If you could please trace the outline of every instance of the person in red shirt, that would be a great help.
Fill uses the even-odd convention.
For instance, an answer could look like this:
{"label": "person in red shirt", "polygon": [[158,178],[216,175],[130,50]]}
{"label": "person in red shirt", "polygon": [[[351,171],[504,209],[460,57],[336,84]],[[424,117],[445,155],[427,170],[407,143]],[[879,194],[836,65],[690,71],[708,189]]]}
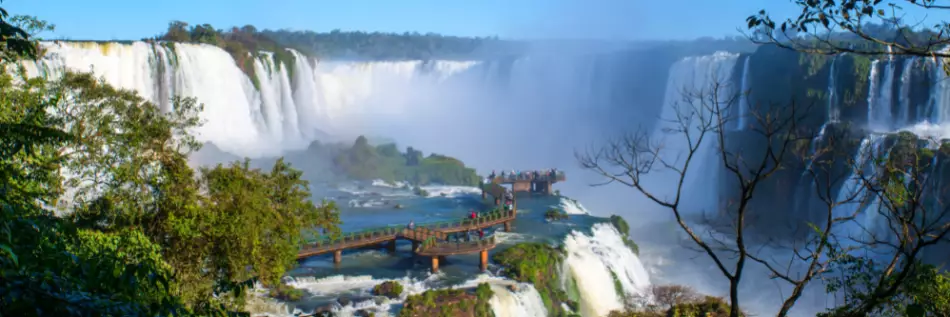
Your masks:
{"label": "person in red shirt", "polygon": [[471,212],[471,219],[475,219],[476,218],[476,214],[473,210],[469,211]]}
{"label": "person in red shirt", "polygon": [[483,229],[479,229],[479,235],[480,239],[483,239],[484,237],[484,231]]}

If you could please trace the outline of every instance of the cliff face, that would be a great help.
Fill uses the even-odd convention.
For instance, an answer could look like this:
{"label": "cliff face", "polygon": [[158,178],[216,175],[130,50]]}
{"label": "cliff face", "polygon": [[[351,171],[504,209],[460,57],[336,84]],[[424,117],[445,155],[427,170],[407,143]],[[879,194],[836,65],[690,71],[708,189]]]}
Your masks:
{"label": "cliff face", "polygon": [[[771,143],[761,135],[762,125],[748,118],[745,127],[729,131],[725,147],[730,153],[738,153],[753,166],[763,159],[768,146],[779,148],[779,140],[788,135],[796,139],[787,149],[793,153],[782,160],[782,168],[757,188],[750,205],[750,231],[767,237],[804,235],[810,232],[806,223],[821,223],[827,209],[826,201],[842,200],[853,171],[853,163],[865,158],[865,170],[881,163],[867,158],[872,148],[878,156],[888,156],[911,144],[919,151],[936,150],[937,142],[924,140],[907,143],[894,142],[890,136],[877,139],[876,135],[893,135],[902,130],[915,131],[923,139],[939,140],[944,137],[938,130],[921,128],[950,121],[950,97],[949,90],[940,80],[946,78],[942,68],[932,60],[919,58],[881,58],[851,55],[823,56],[809,55],[768,45],[759,47],[754,53],[741,55],[733,72],[732,84],[748,94],[747,115],[788,114],[794,109],[796,113],[796,125],[787,129]],[[719,213],[730,214],[738,203],[738,184],[735,176],[720,168],[718,180],[720,201]],[[939,167],[947,163],[942,155],[937,155],[922,173],[934,187],[943,184]],[[945,195],[935,192],[927,194],[930,201]]]}

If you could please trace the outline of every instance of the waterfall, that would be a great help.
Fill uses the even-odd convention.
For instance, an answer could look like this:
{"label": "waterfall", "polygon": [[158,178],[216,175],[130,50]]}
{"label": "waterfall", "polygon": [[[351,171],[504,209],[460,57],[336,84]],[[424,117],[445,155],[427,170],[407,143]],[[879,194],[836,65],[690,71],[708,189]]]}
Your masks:
{"label": "waterfall", "polygon": [[[836,99],[837,96],[836,91],[836,67],[838,59],[837,54],[833,59],[830,67],[829,76],[828,97],[827,112],[828,110],[827,121],[830,122],[838,122],[840,119],[840,111],[839,106]],[[822,131],[824,131],[824,127],[822,127]]]}
{"label": "waterfall", "polygon": [[292,51],[297,61],[293,67],[294,79],[289,75],[291,68],[278,62],[271,53],[261,52],[250,63],[256,78],[250,79],[227,52],[215,46],[200,44],[134,42],[130,44],[78,42],[45,42],[41,44],[47,53],[41,60],[23,64],[30,75],[58,76],[63,69],[90,71],[116,87],[133,90],[163,109],[170,109],[171,96],[194,97],[205,106],[200,118],[206,123],[195,132],[200,141],[213,143],[226,152],[251,157],[277,153],[288,148],[304,148],[317,134],[317,130],[373,123],[356,120],[335,124],[333,120],[349,115],[402,113],[404,106],[413,102],[409,87],[416,85],[433,85],[475,66],[479,62],[465,61],[436,61],[428,68],[422,68],[423,61],[385,62],[319,62],[314,65],[303,55]]}
{"label": "waterfall", "polygon": [[880,61],[874,61],[871,66],[872,68],[870,77],[869,100],[868,124],[871,129],[882,132],[892,130],[893,122],[892,110],[893,84],[895,65],[893,57],[889,56],[885,63],[885,71],[879,87],[877,84],[878,78],[877,66]]}
{"label": "waterfall", "polygon": [[898,111],[897,126],[902,127],[911,123],[910,121],[911,97],[910,93],[912,81],[912,73],[917,57],[911,57],[904,60],[904,67],[900,78],[901,84],[899,106]]}
{"label": "waterfall", "polygon": [[[564,239],[564,244],[567,256],[562,275],[563,280],[572,279],[576,284],[579,300],[580,311],[583,316],[606,316],[611,310],[622,310],[627,299],[633,296],[644,295],[650,284],[649,277],[638,256],[631,251],[625,244],[622,236],[611,224],[602,223],[593,225],[590,235],[574,231]],[[573,292],[566,286],[568,293]]]}
{"label": "waterfall", "polygon": [[876,111],[879,111],[876,105],[877,101],[878,89],[878,67],[879,61],[875,60],[870,64],[870,69],[868,83],[869,81],[868,97],[867,101],[868,105],[868,116],[867,120],[869,126],[876,121]]}
{"label": "waterfall", "polygon": [[[869,196],[865,189],[862,177],[869,177],[866,175],[873,175],[873,169],[875,165],[872,159],[880,153],[880,148],[884,139],[883,135],[877,134],[871,134],[862,140],[858,149],[853,158],[853,168],[852,173],[841,188],[836,198],[836,202],[847,202],[837,207],[834,211],[836,217],[844,217],[855,214],[867,205],[869,199],[874,198]],[[844,226],[846,235],[854,237],[862,235],[863,231],[862,227],[871,224],[867,221],[861,221],[860,226],[856,220],[851,223]],[[872,217],[869,212],[865,217]]]}
{"label": "waterfall", "polygon": [[506,287],[494,284],[490,285],[494,295],[489,301],[495,317],[544,317],[548,316],[548,312],[540,295],[532,284],[520,283],[515,286],[517,290],[513,291]]}
{"label": "waterfall", "polygon": [[743,71],[741,81],[741,87],[739,104],[737,105],[739,109],[737,121],[738,130],[743,130],[747,128],[747,120],[749,116],[748,109],[753,106],[748,102],[750,91],[748,79],[750,70],[749,65],[751,59],[751,55],[745,59],[743,66]]}
{"label": "waterfall", "polygon": [[[683,195],[691,198],[683,201],[691,209],[700,211],[717,205],[718,197],[716,187],[718,174],[710,171],[719,171],[717,148],[716,119],[709,110],[699,105],[712,106],[713,92],[720,99],[715,102],[722,108],[722,117],[727,118],[735,104],[727,104],[735,96],[736,90],[729,83],[738,55],[729,53],[719,52],[711,55],[685,58],[671,66],[660,120],[652,133],[653,144],[663,144],[660,155],[670,164],[679,168],[683,167],[691,144],[698,142],[701,131],[700,121],[712,122],[713,127],[707,127],[702,142],[696,150],[685,177]],[[651,181],[644,181],[645,186],[651,191],[659,193],[658,197],[670,200],[674,198],[678,176],[670,171],[658,171],[647,175]],[[687,122],[683,120],[690,120],[686,131],[680,125]],[[687,119],[677,119],[678,113]],[[697,98],[705,98],[704,102],[700,102]]]}

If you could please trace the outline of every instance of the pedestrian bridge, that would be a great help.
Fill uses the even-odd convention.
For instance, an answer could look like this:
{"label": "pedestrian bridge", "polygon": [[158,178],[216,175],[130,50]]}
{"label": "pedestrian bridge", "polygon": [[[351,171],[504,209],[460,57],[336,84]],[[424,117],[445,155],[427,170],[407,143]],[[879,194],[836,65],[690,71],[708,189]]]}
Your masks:
{"label": "pedestrian bridge", "polygon": [[496,210],[473,219],[469,219],[423,224],[416,225],[412,230],[404,226],[389,226],[348,233],[338,237],[321,237],[307,242],[297,254],[297,260],[329,253],[334,254],[334,263],[340,264],[343,250],[367,247],[383,244],[389,245],[390,250],[395,251],[395,242],[400,239],[412,241],[413,245],[412,249],[417,255],[433,257],[433,271],[438,271],[438,258],[446,256],[482,252],[482,270],[487,267],[487,251],[495,247],[495,241],[493,237],[470,242],[450,242],[446,240],[450,233],[473,231],[503,225],[506,231],[511,231],[511,223],[515,220],[517,213],[515,207],[512,211]]}

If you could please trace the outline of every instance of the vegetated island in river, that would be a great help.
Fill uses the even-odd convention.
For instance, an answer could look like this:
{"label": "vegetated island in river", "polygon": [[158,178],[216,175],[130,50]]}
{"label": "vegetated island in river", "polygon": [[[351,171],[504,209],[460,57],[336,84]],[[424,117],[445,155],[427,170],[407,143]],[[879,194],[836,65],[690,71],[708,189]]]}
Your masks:
{"label": "vegetated island in river", "polygon": [[[426,156],[421,151],[410,146],[401,152],[395,143],[387,141],[374,146],[365,136],[360,136],[350,145],[343,143],[325,143],[314,140],[306,149],[286,152],[284,158],[296,167],[301,168],[310,176],[319,178],[324,181],[354,180],[363,181],[381,180],[391,183],[403,182],[415,186],[422,186],[431,184],[469,186],[478,186],[481,180],[473,168],[469,168],[461,161],[453,157],[433,153]],[[211,152],[213,157],[224,153],[208,142],[201,151]],[[277,158],[265,158],[255,160],[255,166],[271,166]]]}

